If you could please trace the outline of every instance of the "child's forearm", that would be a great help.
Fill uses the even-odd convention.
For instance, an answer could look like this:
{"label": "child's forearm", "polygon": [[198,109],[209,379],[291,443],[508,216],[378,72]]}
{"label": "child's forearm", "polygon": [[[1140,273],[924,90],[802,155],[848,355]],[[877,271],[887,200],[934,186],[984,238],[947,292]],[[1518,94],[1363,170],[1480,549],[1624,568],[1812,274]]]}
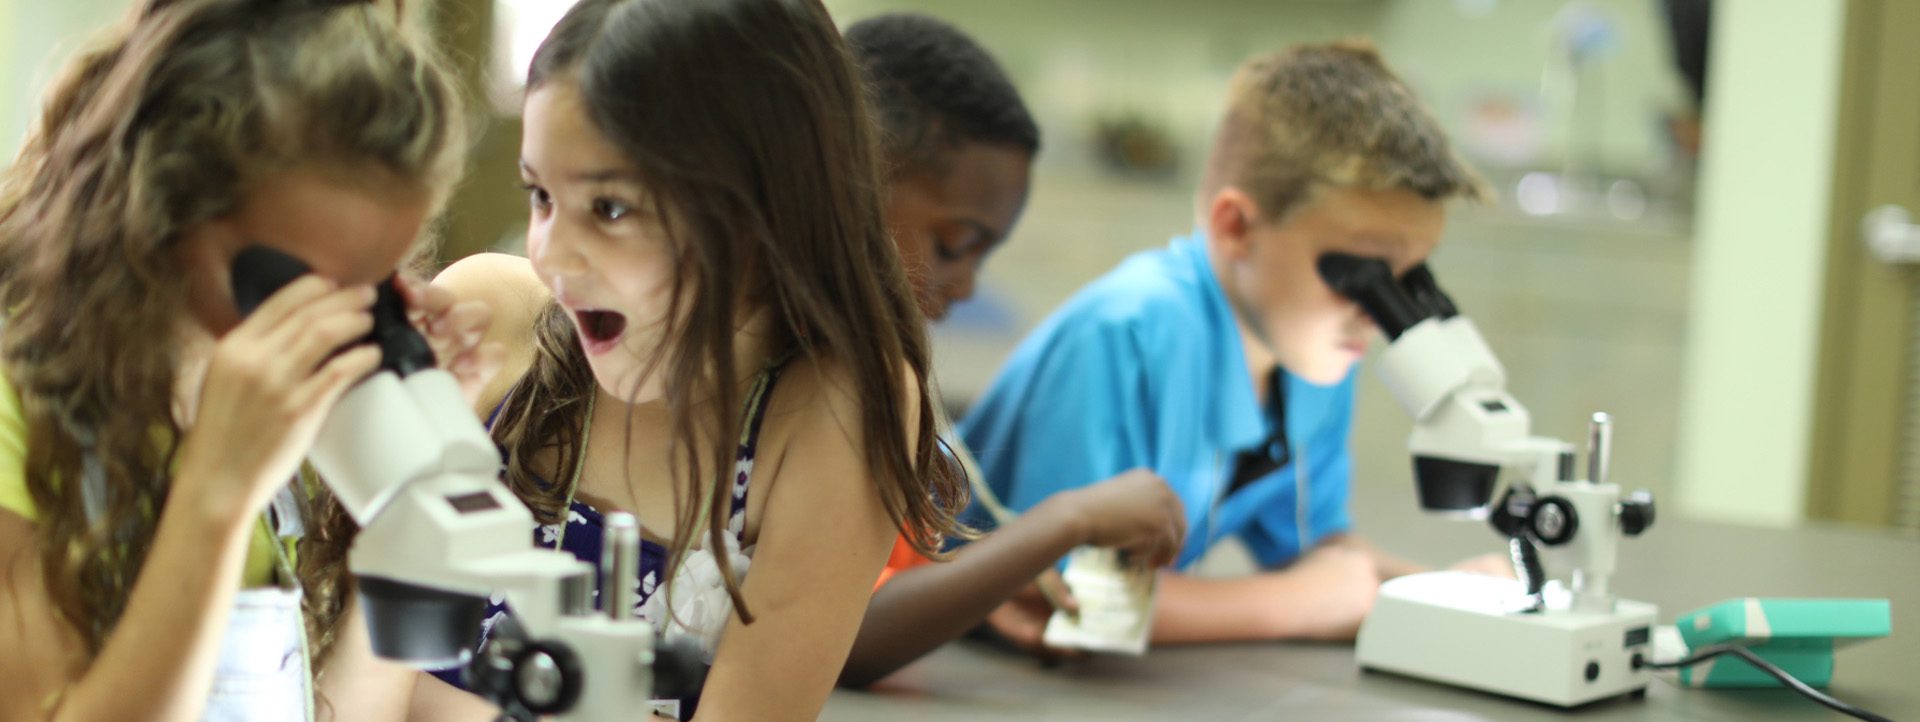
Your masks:
{"label": "child's forearm", "polygon": [[1297,636],[1302,630],[1298,617],[1284,613],[1284,608],[1295,605],[1296,600],[1281,601],[1289,596],[1292,587],[1276,572],[1235,579],[1214,579],[1198,578],[1174,572],[1163,572],[1160,577],[1151,641],[1156,644],[1177,644],[1276,639]]}
{"label": "child's forearm", "polygon": [[1370,606],[1378,583],[1370,557],[1346,548],[1318,549],[1286,569],[1230,579],[1199,578],[1172,572],[1161,573],[1152,640],[1155,644],[1171,644],[1294,639],[1337,641],[1351,640]]}
{"label": "child's forearm", "polygon": [[1342,534],[1322,540],[1322,545],[1336,545],[1346,547],[1365,554],[1372,560],[1379,578],[1384,581],[1406,575],[1430,571],[1430,567],[1387,553],[1358,536],[1350,534]]}
{"label": "child's forearm", "polygon": [[979,624],[986,615],[1086,539],[1085,524],[1063,497],[1055,497],[960,550],[950,561],[903,570],[874,594],[839,682],[843,686],[863,686],[873,683]]}
{"label": "child's forearm", "polygon": [[178,486],[163,509],[153,542],[132,588],[125,609],[103,647],[84,675],[72,682],[61,698],[55,720],[143,719],[193,721],[201,716],[211,685],[223,633],[234,602],[256,516],[236,511]]}

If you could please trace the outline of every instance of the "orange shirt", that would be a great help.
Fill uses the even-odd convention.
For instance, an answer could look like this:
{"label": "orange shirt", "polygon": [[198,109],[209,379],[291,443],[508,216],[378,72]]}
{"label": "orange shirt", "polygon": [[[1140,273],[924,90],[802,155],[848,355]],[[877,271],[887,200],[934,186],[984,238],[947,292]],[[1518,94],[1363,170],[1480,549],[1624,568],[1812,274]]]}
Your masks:
{"label": "orange shirt", "polygon": [[918,553],[908,542],[903,535],[896,539],[896,544],[889,558],[886,566],[881,573],[874,587],[876,591],[887,583],[896,574],[901,571],[931,563],[930,559]]}
{"label": "orange shirt", "polygon": [[[976,497],[985,494],[990,500],[992,491],[987,490],[981,478],[978,465],[962,439],[953,430],[950,417],[942,404],[937,410],[938,425],[937,434],[947,442],[947,447],[955,456],[969,482],[975,490]],[[876,591],[901,571],[931,563],[932,560],[916,552],[902,534],[897,537],[895,546],[874,587]],[[993,500],[994,507],[998,506],[997,500]]]}

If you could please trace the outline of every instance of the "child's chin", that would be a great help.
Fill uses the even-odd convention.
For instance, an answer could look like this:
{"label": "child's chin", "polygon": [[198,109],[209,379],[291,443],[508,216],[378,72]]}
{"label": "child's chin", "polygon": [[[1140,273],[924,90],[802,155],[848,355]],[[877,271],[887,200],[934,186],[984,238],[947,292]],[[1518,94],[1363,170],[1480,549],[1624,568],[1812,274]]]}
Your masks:
{"label": "child's chin", "polygon": [[1345,379],[1358,359],[1343,352],[1336,358],[1322,359],[1311,368],[1293,372],[1295,376],[1311,384],[1324,386],[1336,384]]}

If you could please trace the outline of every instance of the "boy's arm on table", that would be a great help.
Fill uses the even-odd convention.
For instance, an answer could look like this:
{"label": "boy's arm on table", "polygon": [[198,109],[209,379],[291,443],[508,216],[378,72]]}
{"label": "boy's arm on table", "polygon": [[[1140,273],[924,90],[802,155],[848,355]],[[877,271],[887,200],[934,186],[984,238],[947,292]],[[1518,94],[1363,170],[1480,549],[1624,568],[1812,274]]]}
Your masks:
{"label": "boy's arm on table", "polygon": [[[1305,493],[1304,508],[1301,500],[1265,505],[1239,534],[1264,571],[1236,578],[1203,578],[1168,570],[1161,575],[1152,642],[1166,644],[1295,639],[1330,641],[1352,640],[1371,605],[1381,579],[1381,561],[1370,547],[1352,541],[1348,508],[1352,464],[1345,440],[1350,427],[1352,379],[1347,380],[1323,409],[1325,415],[1296,445],[1295,473],[1294,494]],[[1295,558],[1302,537],[1312,546]]]}
{"label": "boy's arm on table", "polygon": [[1431,571],[1430,567],[1387,553],[1358,535],[1350,534],[1341,534],[1327,539],[1322,544],[1339,546],[1363,555],[1373,562],[1378,578],[1382,581],[1410,574]]}
{"label": "boy's arm on table", "polygon": [[[1152,436],[1141,352],[1131,330],[1123,324],[1083,318],[1050,331],[1043,346],[1021,349],[961,426],[967,444],[981,460],[986,478],[1004,484],[1006,505],[1015,510],[1034,509],[1050,498],[1113,476],[1112,485],[1136,472],[1149,474],[1152,453],[1145,441]],[[1043,646],[1041,636],[1053,608],[1034,586],[1024,587],[985,617],[992,628],[1020,648],[1046,657],[1053,654]],[[1065,586],[1054,573],[1039,579],[1057,599],[1065,596]],[[1172,495],[1157,475],[1158,488]],[[1184,535],[1184,509],[1179,521]]]}
{"label": "boy's arm on table", "polygon": [[[1161,575],[1152,641],[1158,644],[1297,639],[1323,641],[1353,640],[1361,621],[1370,610],[1380,582],[1390,577],[1427,571],[1427,567],[1386,554],[1356,534],[1333,535],[1288,567],[1237,578],[1208,579],[1170,571]],[[1470,558],[1450,567],[1455,570],[1512,577],[1511,563],[1498,553]]]}
{"label": "boy's arm on table", "polygon": [[981,539],[961,548],[950,561],[903,570],[874,594],[839,683],[862,687],[883,677],[970,629],[1078,545],[1089,544],[1125,549],[1161,563],[1171,560],[1184,536],[1184,514],[1179,500],[1156,474],[1140,468],[1093,486],[1058,493]]}
{"label": "boy's arm on table", "polygon": [[[1323,415],[1297,448],[1308,482],[1295,488],[1307,496],[1301,519],[1293,509],[1278,506],[1256,517],[1243,535],[1262,565],[1284,567],[1231,579],[1205,579],[1174,572],[1163,572],[1153,637],[1156,644],[1278,639],[1351,640],[1383,580],[1427,570],[1424,566],[1384,552],[1351,531],[1350,502],[1352,465],[1346,439],[1350,435],[1353,379],[1349,378],[1325,402]],[[1305,555],[1287,561],[1302,534],[1312,546]],[[1475,571],[1495,566],[1477,558],[1459,566]]]}
{"label": "boy's arm on table", "polygon": [[1085,533],[1084,520],[1077,517],[1061,495],[1047,501],[985,537],[959,549],[950,561],[923,565],[900,571],[874,594],[838,683],[847,686],[867,686],[977,625],[993,609],[1029,583],[1080,542]]}
{"label": "boy's arm on table", "polygon": [[1171,571],[1161,573],[1152,637],[1154,644],[1170,644],[1289,639],[1332,641],[1351,640],[1371,605],[1379,583],[1374,560],[1364,552],[1339,544],[1322,544],[1285,568],[1234,578],[1204,578]]}
{"label": "boy's arm on table", "polygon": [[[1341,545],[1368,556],[1374,563],[1378,574],[1383,581],[1406,575],[1432,571],[1432,567],[1388,553],[1359,536],[1352,534],[1342,534],[1328,539],[1325,543]],[[1500,552],[1491,552],[1458,561],[1448,566],[1448,570],[1511,578],[1515,576],[1514,563],[1508,555]]]}

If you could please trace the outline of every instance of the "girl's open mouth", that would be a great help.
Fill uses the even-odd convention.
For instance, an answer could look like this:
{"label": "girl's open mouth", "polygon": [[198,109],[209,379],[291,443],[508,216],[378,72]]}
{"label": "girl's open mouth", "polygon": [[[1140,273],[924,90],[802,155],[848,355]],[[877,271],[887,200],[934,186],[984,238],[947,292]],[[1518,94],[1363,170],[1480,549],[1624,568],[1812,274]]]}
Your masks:
{"label": "girl's open mouth", "polygon": [[584,350],[590,355],[598,355],[616,347],[624,334],[627,324],[626,316],[618,312],[607,310],[574,310],[577,325],[581,332]]}

